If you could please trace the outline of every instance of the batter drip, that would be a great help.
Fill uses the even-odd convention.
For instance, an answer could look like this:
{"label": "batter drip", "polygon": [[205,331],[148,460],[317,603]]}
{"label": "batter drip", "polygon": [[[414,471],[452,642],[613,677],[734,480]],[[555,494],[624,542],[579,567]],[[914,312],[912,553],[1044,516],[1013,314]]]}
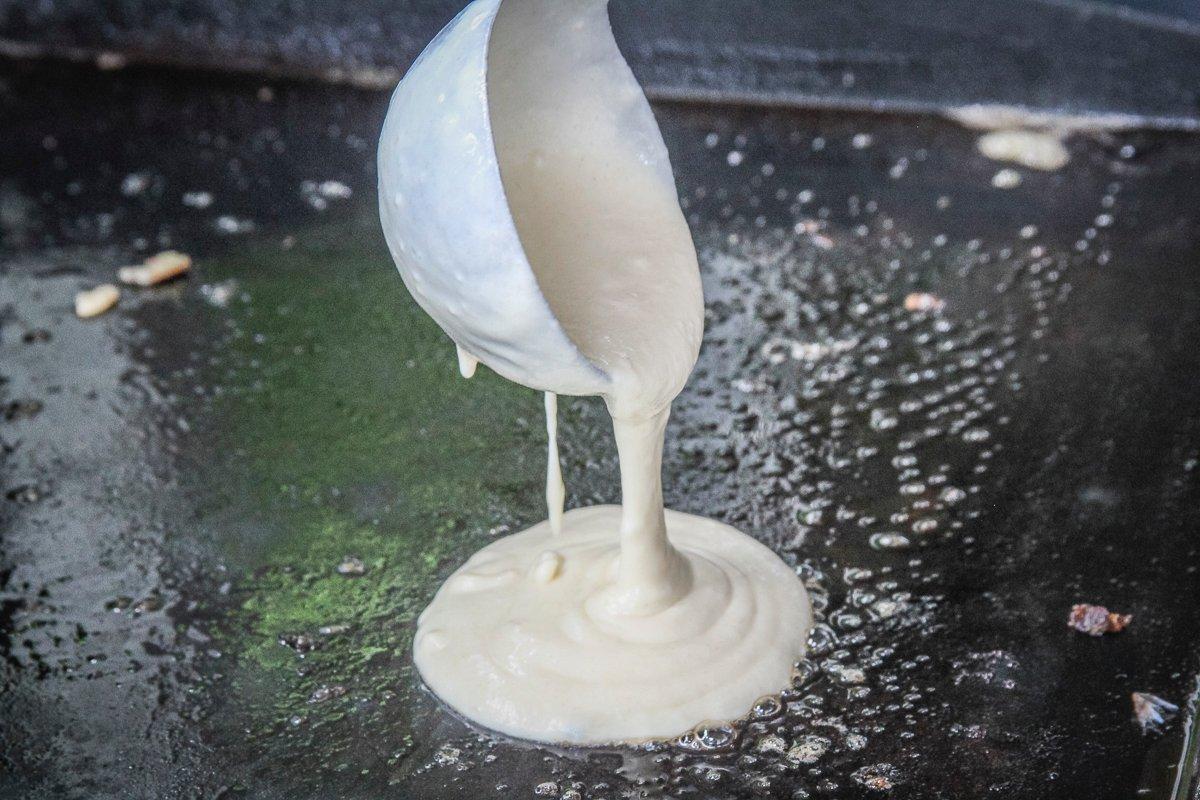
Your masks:
{"label": "batter drip", "polygon": [[[724,523],[664,509],[661,477],[662,449],[670,408],[696,361],[703,330],[703,301],[694,245],[679,206],[667,154],[649,105],[612,39],[605,0],[503,0],[492,22],[488,52],[487,99],[499,170],[515,229],[544,299],[573,345],[611,381],[603,397],[612,418],[620,463],[622,504],[562,511],[564,491],[558,464],[555,386],[544,384],[549,446],[547,485],[548,521],[484,547],[450,577],[418,620],[414,660],[426,684],[452,708],[486,727],[527,739],[587,745],[675,737],[703,721],[744,717],[758,698],[786,687],[811,625],[810,602],[796,575],[772,551]],[[473,372],[475,358],[460,350],[463,375]],[[483,340],[481,353],[503,349]],[[475,6],[495,7],[496,0],[480,0]]]}

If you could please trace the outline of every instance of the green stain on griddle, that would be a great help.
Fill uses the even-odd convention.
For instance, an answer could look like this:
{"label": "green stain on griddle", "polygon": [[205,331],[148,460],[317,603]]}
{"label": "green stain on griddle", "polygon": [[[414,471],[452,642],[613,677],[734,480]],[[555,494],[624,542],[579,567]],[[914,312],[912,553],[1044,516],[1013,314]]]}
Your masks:
{"label": "green stain on griddle", "polygon": [[[486,542],[497,523],[528,524],[543,516],[544,444],[539,396],[483,370],[470,382],[458,376],[453,345],[409,296],[369,221],[302,232],[293,248],[283,249],[277,237],[233,248],[230,255],[200,265],[204,282],[236,281],[237,292],[226,309],[212,309],[213,329],[228,332],[210,371],[224,391],[214,406],[212,512],[223,520],[218,546],[230,563],[233,585],[215,645],[223,652],[218,730],[274,750],[293,746],[331,765],[341,750],[371,734],[380,742],[410,739],[413,673],[409,654],[415,619],[446,573]],[[293,635],[309,636],[316,646],[302,657],[278,640]],[[362,559],[363,575],[340,575],[336,569],[346,555]],[[321,702],[309,702],[321,686],[347,690]],[[322,637],[321,626],[347,626],[344,632]]]}

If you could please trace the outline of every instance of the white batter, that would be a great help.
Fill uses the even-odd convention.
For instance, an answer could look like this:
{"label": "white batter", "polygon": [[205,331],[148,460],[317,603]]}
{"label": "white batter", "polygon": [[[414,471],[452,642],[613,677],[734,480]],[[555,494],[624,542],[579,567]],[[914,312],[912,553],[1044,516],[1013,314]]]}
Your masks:
{"label": "white batter", "polygon": [[[671,169],[652,112],[611,37],[604,0],[504,0],[492,29],[488,61],[488,104],[503,184],[520,240],[543,294],[571,341],[613,380],[606,397],[620,457],[622,505],[561,511],[564,494],[556,451],[556,395],[545,395],[550,452],[547,476],[548,521],[487,546],[449,578],[419,620],[414,659],[425,683],[454,709],[490,729],[533,740],[593,744],[664,738],[682,734],[701,721],[740,719],[758,698],[786,687],[812,621],[807,597],[796,575],[773,552],[728,525],[662,508],[661,453],[671,400],[680,392],[696,360],[703,329],[703,303],[694,247],[677,201]],[[463,374],[472,371],[474,359],[462,353]]]}
{"label": "white batter", "polygon": [[561,533],[565,499],[565,486],[562,476],[557,440],[557,395],[552,392],[545,392],[544,397],[548,443],[546,497],[550,529],[556,535]]}

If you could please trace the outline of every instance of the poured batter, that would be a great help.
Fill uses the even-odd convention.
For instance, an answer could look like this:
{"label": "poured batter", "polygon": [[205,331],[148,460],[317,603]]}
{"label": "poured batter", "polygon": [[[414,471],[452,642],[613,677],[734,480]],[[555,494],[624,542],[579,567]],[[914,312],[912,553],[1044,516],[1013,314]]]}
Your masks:
{"label": "poured batter", "polygon": [[[663,509],[661,477],[662,446],[671,402],[682,388],[696,360],[703,330],[703,302],[694,246],[677,201],[667,154],[648,104],[612,39],[604,0],[503,0],[490,32],[486,97],[498,163],[512,219],[541,292],[571,343],[610,379],[604,398],[613,420],[621,471],[622,505],[562,511],[563,493],[555,440],[555,396],[545,397],[551,446],[547,477],[548,521],[485,547],[449,578],[419,620],[414,659],[426,684],[454,709],[487,727],[540,742],[603,743],[673,737],[704,721],[744,717],[756,699],[786,687],[812,622],[807,596],[795,575],[772,551],[723,523]],[[473,356],[462,353],[464,375],[473,369]]]}

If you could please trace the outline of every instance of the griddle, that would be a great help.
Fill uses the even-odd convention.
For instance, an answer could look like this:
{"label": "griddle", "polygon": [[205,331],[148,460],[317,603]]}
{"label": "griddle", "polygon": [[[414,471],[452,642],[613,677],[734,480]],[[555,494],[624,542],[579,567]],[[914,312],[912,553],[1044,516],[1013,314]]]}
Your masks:
{"label": "griddle", "polygon": [[[934,114],[659,101],[656,106],[700,253],[708,304],[706,345],[667,434],[667,504],[734,523],[773,547],[803,575],[823,612],[803,684],[711,752],[667,744],[638,749],[566,750],[512,742],[466,726],[421,688],[408,657],[415,617],[450,570],[490,539],[543,518],[540,399],[489,374],[457,380],[452,347],[406,295],[383,248],[374,210],[374,146],[387,95],[312,82],[138,66],[112,72],[48,60],[0,63],[0,396],[0,655],[0,797],[242,797],[1183,798],[1195,796],[1200,488],[1199,145],[1187,131],[1098,131],[1069,137],[1070,165],[1050,174],[1020,168],[1020,186],[998,190],[974,132]],[[612,436],[596,400],[564,402],[562,449],[571,505],[618,499]],[[71,314],[74,291],[111,278],[117,267],[171,246],[197,258],[187,279],[125,295],[115,313],[87,322]],[[1127,631],[1096,639],[1067,629],[1067,612],[1080,601],[1134,614]],[[1179,714],[1148,733],[1132,718],[1132,691],[1150,692],[1181,706]],[[919,292],[942,308],[911,312],[904,301]],[[338,572],[348,556],[362,561],[363,575]]]}

